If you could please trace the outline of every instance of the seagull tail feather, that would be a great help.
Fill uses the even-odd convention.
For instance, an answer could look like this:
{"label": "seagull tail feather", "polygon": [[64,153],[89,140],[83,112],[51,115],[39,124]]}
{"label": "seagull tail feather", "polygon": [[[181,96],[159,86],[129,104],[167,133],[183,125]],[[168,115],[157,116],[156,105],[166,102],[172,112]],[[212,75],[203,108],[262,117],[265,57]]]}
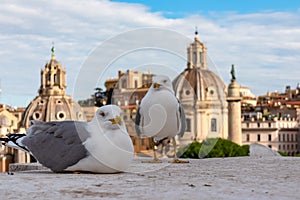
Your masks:
{"label": "seagull tail feather", "polygon": [[7,138],[0,138],[1,144],[5,146],[21,150],[27,152],[29,152],[27,148],[21,144],[20,139],[21,139],[27,135],[25,134],[6,134]]}

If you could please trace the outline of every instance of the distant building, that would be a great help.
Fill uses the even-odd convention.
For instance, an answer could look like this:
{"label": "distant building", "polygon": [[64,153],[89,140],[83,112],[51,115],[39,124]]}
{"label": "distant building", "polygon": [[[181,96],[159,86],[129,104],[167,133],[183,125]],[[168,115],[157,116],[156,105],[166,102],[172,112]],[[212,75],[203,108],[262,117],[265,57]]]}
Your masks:
{"label": "distant building", "polygon": [[282,152],[292,156],[292,155],[299,154],[300,150],[299,144],[300,134],[299,128],[300,100],[300,87],[298,83],[297,88],[293,90],[288,86],[286,86],[285,92],[281,93],[277,92],[268,92],[267,94],[258,96],[257,103],[252,112],[248,112],[244,111],[242,114],[242,122],[243,144],[259,143],[268,146],[274,150]]}
{"label": "distant building", "polygon": [[274,117],[276,118],[266,120],[265,118],[258,119],[252,118],[242,121],[242,129],[243,137],[242,135],[243,144],[259,143],[269,147],[276,151],[283,152],[290,156],[292,156],[299,153],[299,124],[295,118],[280,118]]}
{"label": "distant building", "polygon": [[183,138],[180,138],[180,145],[184,146],[194,141],[202,141],[209,137],[215,137],[228,138],[228,105],[226,101],[227,93],[227,87],[221,78],[208,68],[207,59],[207,49],[203,43],[199,41],[197,31],[194,40],[187,49],[187,66],[181,74],[176,77],[173,81],[174,90],[177,97],[180,100],[185,112],[186,118],[187,128]]}
{"label": "distant building", "polygon": [[151,149],[151,138],[141,138],[137,137],[135,130],[135,117],[140,100],[144,97],[152,83],[152,77],[155,75],[148,71],[148,72],[144,73],[140,72],[131,70],[127,70],[126,72],[120,71],[118,73],[118,77],[109,79],[105,82],[106,90],[111,92],[110,98],[107,101],[117,105],[123,110],[123,118],[126,124],[127,129],[130,136],[134,144],[135,152],[140,152],[144,150],[148,150]]}
{"label": "distant building", "polygon": [[73,100],[71,96],[65,94],[66,86],[66,71],[62,67],[60,63],[56,60],[53,47],[50,61],[46,64],[44,69],[41,70],[41,83],[40,88],[38,92],[38,96],[33,99],[27,107],[25,111],[22,119],[21,126],[27,129],[31,124],[31,120],[50,121],[74,120],[78,120],[82,121],[86,120],[84,115],[79,104]]}
{"label": "distant building", "polygon": [[[87,120],[79,104],[73,100],[71,96],[65,94],[66,86],[66,71],[62,67],[60,63],[56,60],[53,47],[50,61],[46,64],[44,69],[41,70],[41,84],[38,92],[38,96],[33,99],[27,107],[26,109],[10,109],[9,112],[4,109],[0,110],[1,135],[2,136],[9,132],[12,133],[16,132],[24,134],[31,124],[31,120],[48,121],[77,120],[83,121]],[[22,162],[20,163],[30,162],[33,158],[28,154],[18,150],[5,147],[2,147],[1,155],[2,157],[1,161],[4,166],[8,166],[8,163],[13,162]],[[7,167],[2,167],[2,171],[7,170]]]}
{"label": "distant building", "polygon": [[[20,117],[22,113],[23,109],[21,108],[17,109],[7,106],[0,104],[0,137],[4,137],[9,133],[23,133],[25,132],[24,128],[23,130],[19,130],[19,123],[21,119]],[[8,167],[9,163],[16,162],[22,162],[21,158],[22,158],[26,157],[24,152],[20,152],[14,149],[10,148],[7,147],[0,144],[1,149],[0,150],[0,172],[8,171]]]}
{"label": "distant building", "polygon": [[4,105],[0,104],[0,137],[4,137],[6,134],[10,133],[14,133],[18,131],[18,124],[20,121],[16,116],[7,109]]}
{"label": "distant building", "polygon": [[240,86],[240,95],[242,99],[241,101],[242,107],[247,106],[251,106],[255,107],[257,103],[257,101],[255,95],[251,92],[250,88],[244,86]]}

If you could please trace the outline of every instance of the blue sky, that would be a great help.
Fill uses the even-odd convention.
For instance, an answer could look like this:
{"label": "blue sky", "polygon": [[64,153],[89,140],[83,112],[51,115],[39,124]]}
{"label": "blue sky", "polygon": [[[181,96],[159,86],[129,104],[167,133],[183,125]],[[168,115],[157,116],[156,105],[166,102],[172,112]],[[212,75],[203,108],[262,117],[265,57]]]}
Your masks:
{"label": "blue sky", "polygon": [[[38,1],[34,0],[2,0],[0,6],[0,72],[1,88],[0,103],[16,106],[26,106],[37,94],[40,83],[40,71],[50,59],[52,42],[55,43],[56,57],[67,71],[67,93],[78,99],[87,98],[91,95],[96,84],[103,87],[103,80],[112,77],[117,77],[117,70],[138,69],[155,71],[154,65],[168,67],[173,65],[175,75],[185,69],[185,53],[188,43],[185,39],[193,40],[195,27],[197,25],[200,40],[206,44],[212,69],[228,84],[230,78],[229,71],[231,64],[235,64],[239,83],[250,88],[255,95],[264,94],[268,91],[284,91],[286,85],[290,85],[294,89],[300,80],[300,72],[299,68],[300,58],[300,1],[292,0],[262,0],[240,1],[230,0],[224,1],[216,0],[179,1],[175,0],[153,1],[65,0]],[[78,78],[86,69],[86,65],[94,53],[106,45],[124,53],[112,58],[105,63],[97,63],[93,69],[87,68],[99,75],[93,85],[87,85],[79,90],[78,83]],[[164,41],[170,42],[168,48],[176,48],[170,41],[163,38],[182,35],[181,52],[179,57],[175,59],[169,54],[164,54],[150,50],[139,52],[121,45],[129,45],[119,40],[131,41],[134,48],[138,47],[150,38],[159,45]],[[140,30],[147,28],[158,28],[171,35],[162,34],[156,38],[149,33],[135,36],[135,30]],[[101,60],[107,59],[110,55],[105,56],[109,50],[100,55]],[[83,77],[83,83],[89,83],[89,77]],[[109,66],[114,70],[105,70]],[[128,52],[120,51],[127,48]],[[159,54],[162,59],[157,59]]]}
{"label": "blue sky", "polygon": [[127,0],[122,0],[114,2],[121,2],[142,4],[148,6],[151,12],[162,12],[165,16],[177,18],[186,16],[190,14],[197,14],[195,13],[206,15],[212,12],[227,12],[248,13],[252,13],[266,11],[279,11],[294,12],[298,10],[300,6],[300,2],[296,0],[225,0],[190,0],[186,1],[180,0]]}

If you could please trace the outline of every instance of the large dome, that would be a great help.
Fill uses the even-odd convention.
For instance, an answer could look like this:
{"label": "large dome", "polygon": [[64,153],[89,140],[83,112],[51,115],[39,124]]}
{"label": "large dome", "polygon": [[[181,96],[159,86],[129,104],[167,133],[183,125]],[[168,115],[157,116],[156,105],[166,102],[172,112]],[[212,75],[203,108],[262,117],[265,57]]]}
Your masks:
{"label": "large dome", "polygon": [[180,99],[188,99],[192,98],[199,101],[216,100],[220,100],[220,102],[226,102],[226,86],[220,77],[213,72],[207,69],[193,68],[186,68],[183,72],[174,79],[173,83],[174,89],[176,96]]}
{"label": "large dome", "polygon": [[21,123],[21,127],[28,128],[31,124],[31,120],[50,121],[75,120],[85,120],[85,117],[83,113],[79,104],[73,100],[71,96],[65,94],[66,84],[65,78],[66,72],[61,66],[61,65],[56,59],[54,53],[54,48],[52,48],[52,53],[51,60],[46,64],[44,69],[41,72],[41,85],[39,89],[39,95],[34,99],[30,103],[27,107],[23,115]]}

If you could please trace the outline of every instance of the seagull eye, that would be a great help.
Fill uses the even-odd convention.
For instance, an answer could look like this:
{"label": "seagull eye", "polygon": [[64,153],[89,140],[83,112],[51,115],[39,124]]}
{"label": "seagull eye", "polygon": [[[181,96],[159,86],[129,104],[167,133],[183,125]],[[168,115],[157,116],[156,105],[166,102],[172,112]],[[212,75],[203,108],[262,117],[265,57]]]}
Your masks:
{"label": "seagull eye", "polygon": [[105,115],[105,113],[104,112],[100,112],[100,114],[103,118]]}
{"label": "seagull eye", "polygon": [[166,83],[167,81],[168,80],[163,80],[163,83]]}

